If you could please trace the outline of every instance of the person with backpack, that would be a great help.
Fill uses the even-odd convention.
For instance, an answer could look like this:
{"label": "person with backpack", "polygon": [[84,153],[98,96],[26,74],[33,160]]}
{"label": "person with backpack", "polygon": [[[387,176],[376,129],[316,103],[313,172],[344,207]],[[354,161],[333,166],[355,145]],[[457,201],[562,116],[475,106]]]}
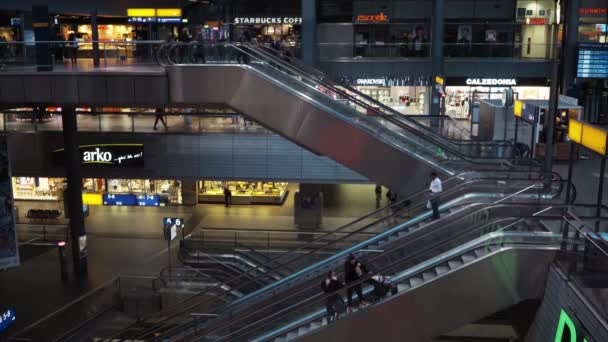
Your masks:
{"label": "person with backpack", "polygon": [[341,281],[340,282],[338,278],[335,271],[331,270],[333,271],[329,271],[326,277],[323,281],[321,285],[322,290],[325,294],[329,295],[326,299],[327,321],[328,324],[333,321],[337,319],[340,314],[344,312],[344,301],[341,295],[337,291],[341,289],[343,285]]}
{"label": "person with backpack", "polygon": [[353,292],[356,292],[359,302],[362,307],[367,306],[367,303],[362,299],[364,299],[362,291],[362,284],[358,283],[354,285],[349,286],[349,284],[357,282],[362,278],[368,273],[366,268],[351,254],[348,258],[344,265],[345,281],[346,285],[348,286],[347,291],[347,311],[350,312],[352,311],[352,302]]}

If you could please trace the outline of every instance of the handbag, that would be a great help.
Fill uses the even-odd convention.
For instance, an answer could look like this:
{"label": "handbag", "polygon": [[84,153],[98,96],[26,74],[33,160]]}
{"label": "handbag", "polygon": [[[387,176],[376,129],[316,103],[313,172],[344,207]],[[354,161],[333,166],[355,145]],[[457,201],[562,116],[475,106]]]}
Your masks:
{"label": "handbag", "polygon": [[432,207],[431,202],[432,201],[428,200],[426,206],[427,209],[431,209]]}

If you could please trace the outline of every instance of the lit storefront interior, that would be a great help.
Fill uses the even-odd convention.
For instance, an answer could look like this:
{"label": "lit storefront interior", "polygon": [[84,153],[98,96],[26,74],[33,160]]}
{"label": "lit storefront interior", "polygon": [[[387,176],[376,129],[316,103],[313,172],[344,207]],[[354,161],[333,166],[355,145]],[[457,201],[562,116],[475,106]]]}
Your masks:
{"label": "lit storefront interior", "polygon": [[198,182],[199,200],[200,203],[225,203],[224,190],[226,187],[231,191],[232,199],[232,204],[283,204],[288,194],[288,183],[282,182],[259,182],[241,181],[225,181],[203,180]]}
{"label": "lit storefront interior", "polygon": [[[87,205],[147,206],[154,206],[177,205],[182,204],[182,185],[180,181],[170,180],[128,179],[112,179],[88,178],[83,180],[83,203]],[[63,190],[67,186],[66,179],[62,178],[30,177],[13,177],[13,189],[15,200],[32,201],[61,201],[63,197]]]}
{"label": "lit storefront interior", "polygon": [[[550,87],[541,84],[546,83],[546,80],[540,79],[527,80],[521,79],[482,79],[484,78],[452,79],[448,79],[446,89],[446,114],[458,119],[468,119],[471,115],[474,103],[483,100],[501,100],[504,90],[509,88],[513,89],[514,97],[521,100],[548,100],[550,95]],[[488,84],[493,83],[503,83],[505,84],[487,85],[476,85],[484,82]]]}
{"label": "lit storefront interior", "polygon": [[[407,76],[402,78],[357,78],[348,80],[352,87],[367,96],[405,115],[427,114],[429,111],[429,97],[430,87],[423,85],[427,82],[422,79],[415,80]],[[352,94],[357,99],[360,95]]]}

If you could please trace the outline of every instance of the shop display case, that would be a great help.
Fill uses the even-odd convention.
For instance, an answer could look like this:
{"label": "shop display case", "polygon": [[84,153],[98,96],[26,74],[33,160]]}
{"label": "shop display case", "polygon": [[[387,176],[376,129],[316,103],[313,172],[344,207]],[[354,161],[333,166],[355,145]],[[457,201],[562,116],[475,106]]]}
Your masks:
{"label": "shop display case", "polygon": [[17,200],[50,201],[59,201],[62,197],[62,190],[66,180],[62,178],[47,178],[41,177],[37,178],[31,177],[12,177],[14,198]]}
{"label": "shop display case", "polygon": [[224,203],[224,188],[228,187],[232,194],[232,204],[282,204],[285,200],[288,194],[288,183],[280,182],[257,182],[235,181],[224,182],[222,181],[212,181],[207,180],[199,182],[199,202],[204,203]]}

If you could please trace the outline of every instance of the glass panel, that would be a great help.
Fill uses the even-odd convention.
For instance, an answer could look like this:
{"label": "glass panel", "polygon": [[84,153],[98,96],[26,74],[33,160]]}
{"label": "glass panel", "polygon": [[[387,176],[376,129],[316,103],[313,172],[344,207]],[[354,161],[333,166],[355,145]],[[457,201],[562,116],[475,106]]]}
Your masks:
{"label": "glass panel", "polygon": [[99,115],[100,125],[102,132],[131,132],[133,128],[132,116],[127,114],[103,114]]}

